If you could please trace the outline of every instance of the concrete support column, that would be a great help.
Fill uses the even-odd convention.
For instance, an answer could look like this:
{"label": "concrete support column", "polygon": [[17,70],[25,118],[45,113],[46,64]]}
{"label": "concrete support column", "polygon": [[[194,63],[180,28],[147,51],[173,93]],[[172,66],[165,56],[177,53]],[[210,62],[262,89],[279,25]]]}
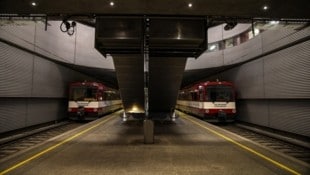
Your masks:
{"label": "concrete support column", "polygon": [[154,142],[154,121],[149,119],[145,119],[143,124],[144,130],[144,143],[147,144],[153,144]]}

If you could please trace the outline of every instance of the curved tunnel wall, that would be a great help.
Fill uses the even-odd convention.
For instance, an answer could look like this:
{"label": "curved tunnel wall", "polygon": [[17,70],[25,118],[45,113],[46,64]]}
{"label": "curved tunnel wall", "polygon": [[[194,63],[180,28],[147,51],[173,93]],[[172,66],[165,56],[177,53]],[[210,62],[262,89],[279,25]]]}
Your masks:
{"label": "curved tunnel wall", "polygon": [[[233,47],[227,48],[227,49],[210,52],[205,52],[199,57],[196,59],[192,58],[188,58],[185,70],[191,70],[209,68],[219,67],[234,64],[243,62],[267,53],[274,50],[309,36],[310,34],[310,27],[305,28],[301,30],[297,29],[301,26],[291,25],[285,26],[279,26],[263,32],[248,41]],[[238,30],[234,30],[229,33],[230,34],[222,35],[225,34],[222,30],[221,25],[216,27],[209,29],[208,35],[210,44],[210,40],[215,41],[225,40],[229,35],[229,37],[238,35],[250,27],[250,25],[242,25],[241,27],[237,27]]]}
{"label": "curved tunnel wall", "polygon": [[[303,135],[310,135],[309,128],[310,124],[309,113],[310,100],[309,69],[309,40],[272,53],[214,76],[207,79],[218,78],[233,81],[236,85],[238,90],[239,104],[239,120]],[[65,98],[67,82],[91,78],[82,74],[24,51],[0,42],[0,133],[62,118],[66,110]],[[50,21],[51,26],[48,27],[48,31],[44,31],[44,24],[40,22],[29,22],[25,25],[0,25],[0,38],[4,39],[23,47],[54,59],[70,63],[113,69],[114,65],[111,58],[104,59],[93,47],[94,29],[80,24],[74,36],[70,37],[65,33],[61,33],[59,29],[60,22]],[[185,70],[219,67],[248,60],[274,50],[303,38],[310,36],[310,27],[299,31],[292,28],[287,27],[276,30],[266,31],[246,42],[234,47],[214,52],[206,52],[197,59],[188,59]],[[247,26],[243,25],[227,33],[223,33],[222,29],[216,34],[211,32],[216,30],[209,29],[209,43],[228,38],[246,30]]]}
{"label": "curved tunnel wall", "polygon": [[[309,27],[300,31],[279,30],[267,31],[254,39],[262,41],[256,43],[261,45],[260,50],[264,53],[270,51],[274,51],[267,54],[263,55],[257,59],[246,63],[208,78],[206,79],[215,79],[217,78],[234,82],[238,91],[238,119],[247,122],[289,132],[306,136],[310,136],[310,119],[309,115],[310,111],[310,50],[310,29]],[[242,45],[233,48],[237,54],[243,55]],[[294,44],[299,38],[303,40]],[[212,55],[215,53],[210,53],[213,59],[217,59]],[[280,47],[287,45],[287,47],[283,48]],[[238,58],[244,60],[241,56]],[[222,51],[227,53],[230,51]],[[250,42],[245,44],[251,44]]]}
{"label": "curved tunnel wall", "polygon": [[0,41],[0,133],[48,122],[62,119],[66,117],[67,105],[67,101],[66,97],[68,89],[68,84],[73,81],[92,80],[92,78],[72,70],[60,65],[4,43]]}
{"label": "curved tunnel wall", "polygon": [[92,78],[47,60],[11,46],[4,43],[0,42],[0,133],[22,128],[43,123],[62,119],[66,117],[67,105],[67,98],[68,84],[73,81],[92,80]]}
{"label": "curved tunnel wall", "polygon": [[102,56],[94,47],[95,29],[79,23],[78,22],[74,33],[71,37],[66,33],[61,32],[60,29],[61,21],[49,21],[46,32],[44,22],[40,21],[20,20],[0,20],[0,39],[11,42],[19,46],[30,50],[55,60],[67,63],[91,67],[109,69],[114,70],[113,60],[110,56],[106,57]]}
{"label": "curved tunnel wall", "polygon": [[[114,69],[112,58],[108,57],[106,58],[94,49],[94,41],[95,29],[78,23],[74,36],[70,36],[66,33],[62,33],[59,28],[61,22],[57,21],[50,21],[46,32],[42,21],[9,21],[1,20],[0,24],[0,117],[0,133],[48,122],[62,119],[66,117],[68,84],[73,81],[92,80],[93,78],[63,66],[57,64],[51,60],[55,60],[67,63],[109,69]],[[43,56],[50,59],[48,60],[24,50],[23,48]],[[6,44],[6,41],[13,44]]]}

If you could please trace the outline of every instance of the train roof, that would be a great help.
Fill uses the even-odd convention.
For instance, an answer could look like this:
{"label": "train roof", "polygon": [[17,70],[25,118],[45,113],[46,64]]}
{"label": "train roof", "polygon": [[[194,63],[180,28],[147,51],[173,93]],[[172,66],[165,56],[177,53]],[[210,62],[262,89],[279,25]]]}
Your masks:
{"label": "train roof", "polygon": [[74,82],[70,83],[70,86],[91,86],[104,88],[108,88],[108,87],[101,83],[92,81],[85,81],[81,82]]}
{"label": "train roof", "polygon": [[188,86],[182,89],[198,88],[200,86],[209,86],[220,85],[233,86],[233,83],[232,82],[224,81],[205,81],[207,82],[203,82]]}
{"label": "train roof", "polygon": [[222,85],[233,86],[233,83],[226,81],[209,81],[201,83],[198,85],[206,85],[204,86],[213,85]]}

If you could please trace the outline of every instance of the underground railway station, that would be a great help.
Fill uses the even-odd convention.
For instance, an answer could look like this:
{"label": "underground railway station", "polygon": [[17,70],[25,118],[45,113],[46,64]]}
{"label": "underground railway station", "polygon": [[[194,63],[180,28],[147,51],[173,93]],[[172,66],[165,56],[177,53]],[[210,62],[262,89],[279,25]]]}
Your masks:
{"label": "underground railway station", "polygon": [[308,10],[310,2],[304,0],[294,1],[234,1],[167,1],[143,0],[79,1],[1,0],[0,5],[0,174],[178,174],[259,174],[310,174],[310,14]]}

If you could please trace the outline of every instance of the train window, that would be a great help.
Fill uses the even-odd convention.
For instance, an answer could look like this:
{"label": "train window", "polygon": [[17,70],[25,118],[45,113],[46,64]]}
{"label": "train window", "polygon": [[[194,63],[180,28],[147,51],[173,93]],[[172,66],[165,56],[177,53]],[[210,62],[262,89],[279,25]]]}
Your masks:
{"label": "train window", "polygon": [[73,87],[72,89],[71,87],[70,93],[70,97],[68,97],[72,100],[95,100],[96,98],[96,96],[97,88],[87,87]]}
{"label": "train window", "polygon": [[198,92],[194,91],[190,92],[191,94],[191,100],[196,101],[198,101]]}
{"label": "train window", "polygon": [[111,100],[111,93],[107,91],[103,92],[105,93],[105,100]]}
{"label": "train window", "polygon": [[230,39],[225,40],[225,48],[229,48],[234,46],[233,43],[233,38],[228,38]]}
{"label": "train window", "polygon": [[199,89],[199,100],[202,101],[204,100],[204,96],[203,89]]}
{"label": "train window", "polygon": [[228,86],[208,86],[206,89],[207,93],[207,97],[206,98],[213,102],[216,101],[224,101],[228,102],[230,101],[234,101],[233,91],[232,87]]}
{"label": "train window", "polygon": [[114,91],[109,90],[104,92],[105,96],[105,100],[114,100],[119,99],[119,94],[118,94]]}

